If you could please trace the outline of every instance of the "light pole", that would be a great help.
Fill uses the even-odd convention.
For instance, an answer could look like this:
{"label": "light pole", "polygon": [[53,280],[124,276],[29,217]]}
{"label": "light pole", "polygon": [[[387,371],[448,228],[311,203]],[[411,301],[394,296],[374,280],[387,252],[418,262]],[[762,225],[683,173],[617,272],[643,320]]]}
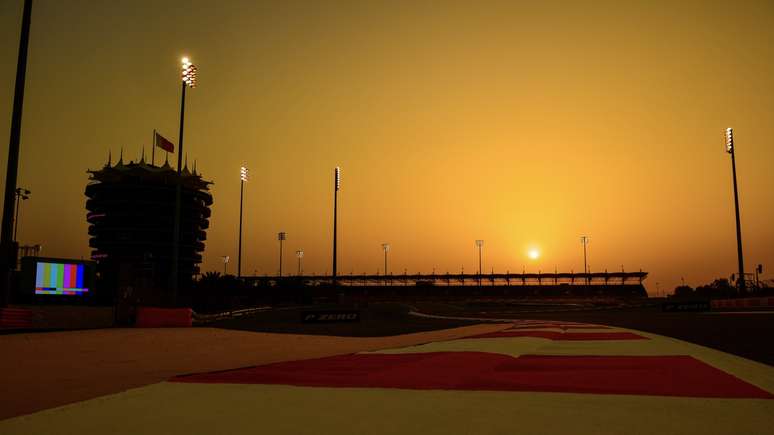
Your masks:
{"label": "light pole", "polygon": [[589,278],[587,266],[587,246],[589,242],[589,237],[585,235],[584,235],[580,237],[580,239],[583,247],[584,263],[584,273],[586,277],[586,284],[588,287],[589,283]]}
{"label": "light pole", "polygon": [[243,199],[244,185],[248,180],[248,170],[244,165],[240,169],[240,208],[239,215],[238,258],[238,264],[237,277],[241,279],[242,241],[242,233],[243,211]]}
{"label": "light pole", "polygon": [[386,278],[387,273],[388,259],[387,260],[388,254],[390,250],[390,244],[388,243],[384,243],[383,242],[382,247],[384,254],[384,274]]}
{"label": "light pole", "polygon": [[178,146],[177,177],[175,203],[175,210],[173,230],[173,248],[172,256],[171,293],[172,305],[176,304],[176,300],[178,291],[179,252],[182,191],[182,166],[185,105],[186,90],[188,87],[195,88],[197,80],[197,67],[191,63],[187,56],[182,59],[181,84],[182,91],[181,96],[180,125],[179,129]]}
{"label": "light pole", "polygon": [[332,285],[335,289],[336,286],[337,266],[337,202],[338,192],[340,189],[341,173],[341,169],[337,166],[334,172],[334,208],[333,231],[333,242],[332,275]]}
{"label": "light pole", "polygon": [[15,189],[16,199],[16,205],[14,225],[13,240],[14,242],[18,242],[17,235],[19,216],[20,204],[21,206],[20,200],[25,200],[29,199],[29,195],[32,193],[28,189],[20,188]]}
{"label": "light pole", "polygon": [[475,244],[478,248],[479,254],[479,261],[478,280],[479,286],[481,286],[482,264],[482,249],[484,242],[483,240],[477,240],[476,239]]}
{"label": "light pole", "polygon": [[302,271],[302,259],[304,255],[304,251],[302,250],[297,250],[296,252],[296,256],[298,260],[298,268],[297,275],[301,277]]}
{"label": "light pole", "polygon": [[733,182],[733,186],[735,207],[736,230],[738,263],[738,278],[737,282],[740,293],[744,293],[746,288],[743,259],[742,240],[740,219],[740,215],[738,193],[736,172],[735,163],[735,151],[732,128],[726,128],[726,150],[731,156]]}
{"label": "light pole", "polygon": [[0,307],[7,306],[10,290],[10,277],[11,269],[16,267],[15,258],[17,254],[12,238],[12,224],[14,213],[14,197],[17,185],[18,166],[20,147],[21,123],[22,119],[30,29],[31,23],[32,0],[25,0],[23,8],[15,82],[14,98],[13,103],[4,195],[2,221],[0,228]]}
{"label": "light pole", "polygon": [[284,232],[279,232],[278,234],[279,246],[280,247],[279,252],[279,277],[282,277],[282,265],[283,247],[283,243],[286,239],[286,233]]}
{"label": "light pole", "polygon": [[224,265],[224,271],[223,276],[226,276],[227,274],[227,265],[230,259],[230,258],[227,254],[226,256],[222,256],[222,258]]}

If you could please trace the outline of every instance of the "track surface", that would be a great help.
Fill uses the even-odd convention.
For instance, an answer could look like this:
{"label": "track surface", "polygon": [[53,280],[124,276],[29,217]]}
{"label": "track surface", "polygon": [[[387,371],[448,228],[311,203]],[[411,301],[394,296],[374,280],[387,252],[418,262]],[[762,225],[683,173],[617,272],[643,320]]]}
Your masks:
{"label": "track surface", "polygon": [[524,319],[540,319],[603,324],[649,332],[675,338],[719,350],[774,366],[774,347],[771,343],[774,332],[774,313],[766,312],[733,312],[665,313],[658,307],[579,311],[568,311],[516,313],[500,312],[488,310],[484,313],[472,307],[465,309],[446,305],[430,304],[420,304],[416,307],[423,312],[440,315]]}
{"label": "track surface", "polygon": [[[774,313],[663,313],[659,307],[652,307],[580,311],[524,312],[497,311],[491,307],[459,306],[444,304],[419,303],[414,305],[420,312],[448,316],[551,320],[603,324],[644,331],[675,338],[716,349],[774,366],[774,347],[768,343],[774,335]],[[245,318],[221,321],[207,326],[247,331],[339,336],[344,337],[377,337],[458,327],[479,323],[475,321],[423,318],[408,315],[409,307],[401,304],[380,304],[376,303],[362,309],[362,321],[355,323],[305,324],[299,321],[302,310],[288,310],[267,312]],[[314,309],[337,308],[352,308],[329,306]]]}
{"label": "track surface", "polygon": [[163,328],[155,329],[123,328],[0,335],[0,387],[0,419],[21,415],[115,393],[163,381],[177,375],[293,360],[298,360],[442,340],[501,329],[503,325],[487,324],[447,330],[374,338],[318,336],[286,334],[269,334],[211,328]]}
{"label": "track surface", "polygon": [[[424,318],[409,315],[410,306],[394,303],[375,303],[365,306],[357,307],[350,305],[321,305],[310,308],[286,309],[266,311],[242,318],[229,319],[211,323],[206,326],[228,329],[258,332],[287,333],[310,335],[323,335],[345,337],[380,337],[444,329],[473,325],[480,322],[472,321]],[[358,309],[361,314],[360,322],[326,323],[304,323],[300,321],[303,311],[314,311],[338,310],[339,309]]]}
{"label": "track surface", "polygon": [[[0,434],[191,434],[195,433],[358,434],[492,434],[515,433],[546,434],[587,433],[616,435],[659,434],[689,435],[770,433],[774,423],[774,367],[656,334],[601,325],[519,319],[506,324],[493,324],[389,338],[343,338],[254,333],[191,327],[183,331],[198,336],[198,349],[205,346],[203,333],[215,333],[221,343],[231,335],[234,339],[220,351],[232,348],[234,357],[254,346],[254,354],[246,359],[264,360],[252,366],[234,366],[230,369],[195,373],[110,395],[28,415],[0,421]],[[297,340],[330,340],[328,347],[339,341],[367,342],[373,350],[343,353],[324,349],[330,356],[284,359],[266,365],[266,357],[277,345],[293,349],[306,345]],[[156,345],[166,350],[180,338]],[[159,330],[144,330],[143,336],[158,336]],[[252,335],[255,341],[246,347],[242,342]],[[190,352],[190,342],[175,349]],[[156,355],[156,365],[164,361]]]}

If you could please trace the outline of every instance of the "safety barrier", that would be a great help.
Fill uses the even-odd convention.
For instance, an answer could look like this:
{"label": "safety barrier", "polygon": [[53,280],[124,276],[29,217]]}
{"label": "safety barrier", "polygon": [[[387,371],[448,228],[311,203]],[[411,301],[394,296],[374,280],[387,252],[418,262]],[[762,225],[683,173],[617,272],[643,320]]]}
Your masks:
{"label": "safety barrier", "polygon": [[167,308],[145,307],[138,307],[135,327],[146,328],[171,327],[188,327],[192,326],[192,310],[189,308]]}
{"label": "safety barrier", "polygon": [[0,308],[0,328],[31,328],[33,325],[33,313],[30,309],[16,308]]}
{"label": "safety barrier", "polygon": [[200,314],[193,311],[193,323],[198,324],[203,324],[225,319],[241,317],[259,312],[266,311],[273,307],[267,306],[263,306],[261,307],[257,307],[244,309],[225,311],[220,313],[210,314]]}
{"label": "safety barrier", "polygon": [[753,308],[774,308],[774,297],[758,297],[756,298],[721,299],[712,300],[711,305],[712,309],[717,309],[740,308],[746,309]]}

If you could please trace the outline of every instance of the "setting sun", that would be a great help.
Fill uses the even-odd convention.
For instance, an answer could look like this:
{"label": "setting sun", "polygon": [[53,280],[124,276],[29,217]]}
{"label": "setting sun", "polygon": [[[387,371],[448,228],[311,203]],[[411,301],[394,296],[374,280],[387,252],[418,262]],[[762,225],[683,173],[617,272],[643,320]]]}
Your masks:
{"label": "setting sun", "polygon": [[528,257],[533,260],[538,258],[540,256],[540,252],[536,249],[530,249],[528,253]]}

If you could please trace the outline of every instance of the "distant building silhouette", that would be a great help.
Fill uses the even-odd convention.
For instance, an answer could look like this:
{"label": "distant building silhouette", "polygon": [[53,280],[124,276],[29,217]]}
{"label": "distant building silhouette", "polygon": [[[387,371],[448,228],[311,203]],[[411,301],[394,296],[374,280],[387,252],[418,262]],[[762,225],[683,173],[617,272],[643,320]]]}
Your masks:
{"label": "distant building silhouette", "polygon": [[[123,294],[130,293],[143,304],[163,303],[171,272],[175,193],[178,174],[166,161],[161,167],[148,164],[142,159],[137,163],[124,164],[122,158],[113,166],[110,161],[100,170],[86,172],[91,174],[85,193],[88,198],[86,205],[92,259],[98,262],[98,298],[103,303],[113,303],[118,290]],[[194,167],[192,173],[186,166],[182,171],[182,199],[179,280],[181,290],[188,289],[201,261],[213,199],[209,191],[210,182],[203,180]]]}

